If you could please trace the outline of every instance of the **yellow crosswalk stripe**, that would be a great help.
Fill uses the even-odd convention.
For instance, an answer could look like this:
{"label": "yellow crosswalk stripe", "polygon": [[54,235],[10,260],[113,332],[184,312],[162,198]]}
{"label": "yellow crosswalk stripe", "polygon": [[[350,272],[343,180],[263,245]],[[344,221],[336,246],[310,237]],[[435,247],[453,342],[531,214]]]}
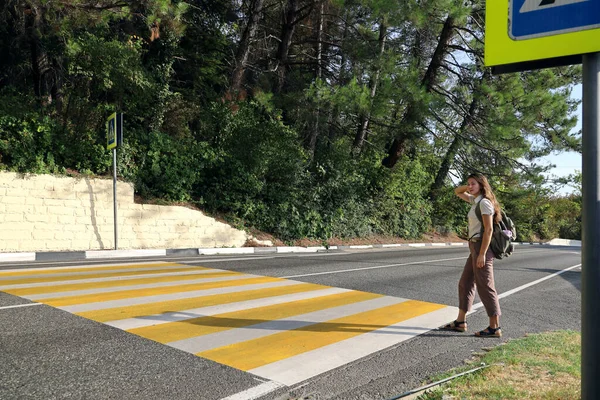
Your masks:
{"label": "yellow crosswalk stripe", "polygon": [[227,304],[236,302],[296,293],[325,289],[327,286],[305,283],[280,287],[268,288],[205,296],[137,305],[128,307],[121,307],[77,313],[77,315],[100,322],[105,322],[131,318],[185,310],[222,304]]}
{"label": "yellow crosswalk stripe", "polygon": [[246,371],[271,363],[363,334],[430,312],[443,308],[445,305],[409,300],[401,303],[337,319],[263,337],[198,353],[199,356]]}
{"label": "yellow crosswalk stripe", "polygon": [[40,299],[36,301],[56,307],[68,306],[78,304],[96,303],[100,302],[125,299],[167,294],[224,287],[239,286],[282,281],[285,280],[281,278],[265,277],[203,283],[187,284],[172,286],[152,288],[138,289],[81,295],[69,296],[60,298]]}
{"label": "yellow crosswalk stripe", "polygon": [[[0,284],[5,285],[12,285],[33,283],[52,282],[58,282],[75,280],[99,278],[107,277],[128,276],[153,274],[190,271],[199,270],[195,267],[174,266],[170,268],[139,271],[132,269],[130,271],[118,272],[105,272],[96,274],[82,275],[56,276],[28,278],[19,278],[3,280]],[[63,271],[54,271],[54,273],[61,272]]]}
{"label": "yellow crosswalk stripe", "polygon": [[18,296],[51,293],[57,293],[78,290],[94,289],[115,287],[117,289],[121,286],[167,282],[171,282],[200,279],[205,279],[228,276],[244,275],[242,273],[227,271],[220,271],[212,273],[166,276],[122,280],[118,280],[99,282],[73,283],[58,285],[36,287],[15,289],[3,289],[4,292]]}
{"label": "yellow crosswalk stripe", "polygon": [[[99,271],[99,272],[129,269],[135,270],[141,268],[159,267],[180,266],[180,267],[185,265],[169,262],[162,263],[129,264],[105,266],[95,266],[76,268],[62,268],[60,267],[44,269],[39,269],[24,271],[18,271],[4,272],[0,271],[0,277],[13,277],[33,275],[79,272],[86,272]],[[196,267],[200,269],[204,267]]]}
{"label": "yellow crosswalk stripe", "polygon": [[212,316],[202,317],[152,326],[128,330],[128,332],[162,343],[166,343],[218,332],[252,325],[297,315],[377,298],[384,295],[355,291],[329,295],[291,302],[260,307],[252,309],[220,314]]}

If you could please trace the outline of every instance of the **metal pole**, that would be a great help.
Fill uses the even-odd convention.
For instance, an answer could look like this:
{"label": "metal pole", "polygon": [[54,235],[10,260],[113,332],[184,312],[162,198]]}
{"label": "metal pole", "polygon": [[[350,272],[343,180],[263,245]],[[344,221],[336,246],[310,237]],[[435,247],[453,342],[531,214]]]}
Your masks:
{"label": "metal pole", "polygon": [[116,251],[118,248],[117,221],[117,155],[116,148],[113,148],[113,197],[114,219],[114,247]]}
{"label": "metal pole", "polygon": [[582,400],[595,400],[600,399],[600,279],[600,194],[599,175],[600,99],[600,52],[587,54],[583,56],[583,125],[582,142],[583,146],[582,157],[582,193],[583,197],[582,222],[582,349]]}

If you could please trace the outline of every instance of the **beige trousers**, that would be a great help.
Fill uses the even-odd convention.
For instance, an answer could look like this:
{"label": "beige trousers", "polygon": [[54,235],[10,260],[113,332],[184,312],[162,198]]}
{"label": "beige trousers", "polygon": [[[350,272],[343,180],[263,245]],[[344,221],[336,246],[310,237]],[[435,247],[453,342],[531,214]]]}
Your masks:
{"label": "beige trousers", "polygon": [[494,282],[493,265],[494,256],[490,248],[486,253],[485,260],[485,264],[483,268],[476,268],[476,262],[481,246],[481,241],[469,242],[470,255],[465,264],[463,272],[458,285],[459,297],[459,308],[466,312],[470,311],[475,297],[475,287],[489,317],[501,315],[497,292],[496,291]]}

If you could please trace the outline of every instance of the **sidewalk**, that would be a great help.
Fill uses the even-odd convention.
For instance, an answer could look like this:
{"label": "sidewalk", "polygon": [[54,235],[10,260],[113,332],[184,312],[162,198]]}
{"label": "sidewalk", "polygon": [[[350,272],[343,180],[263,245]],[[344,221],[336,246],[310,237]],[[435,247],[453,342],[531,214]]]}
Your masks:
{"label": "sidewalk", "polygon": [[[416,248],[427,247],[442,247],[455,246],[466,247],[468,242],[447,242],[445,243],[413,243],[334,246],[325,247],[321,246],[308,247],[288,246],[258,247],[224,248],[191,248],[169,249],[136,249],[114,250],[68,251],[44,252],[0,253],[0,262],[56,261],[101,259],[120,258],[153,257],[182,256],[197,256],[255,254],[309,253],[326,252],[334,250],[364,249],[399,248],[412,247]],[[514,245],[555,245],[559,243],[535,243],[515,242]]]}

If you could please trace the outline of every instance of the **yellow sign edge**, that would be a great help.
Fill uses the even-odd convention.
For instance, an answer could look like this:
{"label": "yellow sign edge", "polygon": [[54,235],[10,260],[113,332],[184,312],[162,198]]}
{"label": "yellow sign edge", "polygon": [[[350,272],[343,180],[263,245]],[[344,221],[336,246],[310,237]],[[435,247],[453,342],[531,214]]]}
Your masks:
{"label": "yellow sign edge", "polygon": [[[106,121],[106,125],[107,145],[107,149],[112,149],[116,147],[117,145],[117,117],[117,113],[115,112],[109,116]],[[109,142],[108,131],[108,127],[109,121],[114,119],[115,121],[115,132],[114,141],[111,145]]]}
{"label": "yellow sign edge", "polygon": [[596,52],[600,51],[600,28],[591,29],[537,38],[515,41],[508,36],[508,20],[509,0],[486,0],[485,62],[485,66],[496,66],[531,61]]}

